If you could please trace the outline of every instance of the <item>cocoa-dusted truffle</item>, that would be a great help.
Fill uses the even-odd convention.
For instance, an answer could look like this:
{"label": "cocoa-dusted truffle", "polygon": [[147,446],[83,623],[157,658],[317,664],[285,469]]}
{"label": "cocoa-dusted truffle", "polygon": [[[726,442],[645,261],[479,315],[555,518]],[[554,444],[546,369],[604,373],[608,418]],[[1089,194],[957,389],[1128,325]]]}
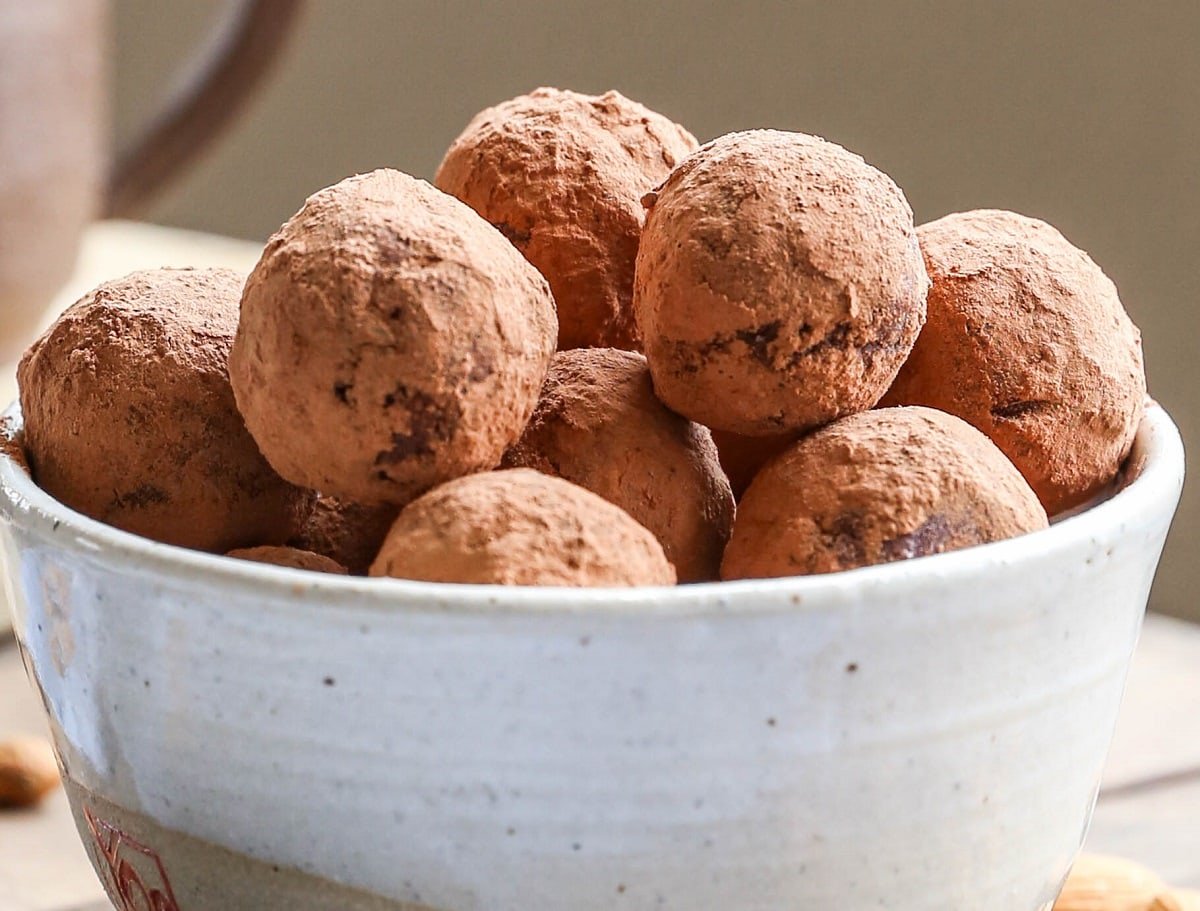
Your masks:
{"label": "cocoa-dusted truffle", "polygon": [[1046,527],[1047,516],[1021,475],[988,438],[960,419],[933,409],[912,407],[879,409],[841,419],[800,440],[761,471],[740,502],[733,535],[721,568],[723,579],[787,576],[829,572],[939,553],[1011,537]]}
{"label": "cocoa-dusted truffle", "polygon": [[637,333],[630,306],[635,259],[645,215],[639,199],[665,178],[698,143],[683,127],[613,91],[597,97],[545,87],[480,112],[450,147],[436,175],[435,185],[465,201],[501,230],[548,279],[558,306],[560,348],[591,346],[637,347]]}
{"label": "cocoa-dusted truffle", "polygon": [[556,354],[537,406],[523,436],[504,458],[505,467],[525,466],[569,480],[616,504],[655,534],[683,582],[715,580],[733,521],[734,501],[709,431],[667,409],[654,395],[646,360],[640,354],[612,349],[579,349]]}
{"label": "cocoa-dusted truffle", "polygon": [[754,437],[713,429],[712,438],[717,448],[721,465],[729,480],[732,491],[736,499],[740,499],[754,478],[767,462],[786,449],[796,440],[796,434],[787,434],[764,437]]}
{"label": "cocoa-dusted truffle", "polygon": [[297,548],[321,554],[339,563],[356,575],[366,574],[399,511],[398,507],[388,504],[361,504],[330,497],[322,496],[317,498],[304,526],[289,544]]}
{"label": "cocoa-dusted truffle", "polygon": [[529,419],[554,348],[556,321],[552,299],[545,281],[498,232],[466,206],[424,182],[395,171],[381,170],[348,179],[316,194],[271,239],[245,287],[238,332],[229,363],[233,385],[245,422],[268,460],[283,477],[330,495],[362,502],[406,502],[441,481],[495,466]]}
{"label": "cocoa-dusted truffle", "polygon": [[1051,515],[1084,502],[1111,482],[1130,449],[1142,415],[1146,386],[1139,333],[1124,311],[1115,286],[1091,259],[1045,222],[1004,211],[983,210],[950,215],[921,227],[918,232],[932,282],[927,326],[885,400],[889,404],[923,404],[956,414],[986,433],[1016,463]]}
{"label": "cocoa-dusted truffle", "polygon": [[804,134],[759,130],[722,136],[690,156],[646,202],[650,207],[637,259],[634,308],[658,396],[671,408],[709,427],[760,437],[810,428],[874,405],[885,392],[911,348],[924,319],[927,278],[917,245],[911,210],[901,191],[888,177],[838,145]]}
{"label": "cocoa-dusted truffle", "polygon": [[426,581],[518,585],[603,586],[672,585],[677,577],[656,538],[620,508],[582,488],[561,479],[524,468],[470,475],[438,487],[403,508],[371,570],[371,576],[389,576]]}
{"label": "cocoa-dusted truffle", "polygon": [[324,573],[345,575],[348,571],[345,566],[325,556],[309,551],[287,546],[259,546],[255,547],[235,549],[228,552],[226,556],[242,560]]}
{"label": "cocoa-dusted truffle", "polygon": [[70,307],[26,353],[18,369],[26,451],[37,482],[66,505],[116,527],[163,542],[221,553],[238,546],[285,540],[299,528],[312,496],[279,478],[259,452],[236,409],[226,364],[237,323],[242,276],[232,271],[163,269],[136,273],[102,285]]}

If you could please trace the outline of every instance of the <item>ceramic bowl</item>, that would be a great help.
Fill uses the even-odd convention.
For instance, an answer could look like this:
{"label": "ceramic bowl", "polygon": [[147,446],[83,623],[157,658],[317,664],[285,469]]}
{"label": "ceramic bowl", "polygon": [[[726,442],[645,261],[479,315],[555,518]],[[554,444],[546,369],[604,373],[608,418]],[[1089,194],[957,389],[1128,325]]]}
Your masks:
{"label": "ceramic bowl", "polygon": [[949,554],[826,576],[635,590],[493,588],[321,576],[179,550],[111,529],[68,510],[36,487],[13,459],[0,459],[0,546],[17,634],[51,720],[80,834],[120,909],[440,909],[444,911],[783,911],[787,909],[1034,911],[1051,903],[1085,833],[1155,567],[1180,492],[1184,456],[1175,426],[1157,406],[1147,412],[1121,489],[1109,499],[1034,535]]}

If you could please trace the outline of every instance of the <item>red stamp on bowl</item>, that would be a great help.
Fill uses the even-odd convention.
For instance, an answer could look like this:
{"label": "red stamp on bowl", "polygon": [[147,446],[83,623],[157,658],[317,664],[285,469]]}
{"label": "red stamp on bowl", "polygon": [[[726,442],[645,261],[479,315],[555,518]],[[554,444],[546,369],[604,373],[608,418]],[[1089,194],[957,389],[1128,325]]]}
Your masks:
{"label": "red stamp on bowl", "polygon": [[115,826],[96,816],[91,809],[84,807],[84,816],[102,862],[99,866],[102,881],[118,911],[179,911],[163,864],[156,852],[127,835]]}

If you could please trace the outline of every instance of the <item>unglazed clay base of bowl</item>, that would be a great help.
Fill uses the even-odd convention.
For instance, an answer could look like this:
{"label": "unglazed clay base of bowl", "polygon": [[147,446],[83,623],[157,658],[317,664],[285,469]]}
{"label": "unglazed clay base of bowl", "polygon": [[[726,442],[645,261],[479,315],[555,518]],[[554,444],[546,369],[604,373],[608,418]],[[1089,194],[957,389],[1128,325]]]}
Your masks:
{"label": "unglazed clay base of bowl", "polygon": [[122,909],[156,892],[156,909],[206,911],[272,908],[467,911],[781,911],[792,908],[1008,911],[1048,908],[1084,836],[1154,570],[1180,491],[1184,463],[1178,432],[1156,406],[1144,418],[1122,488],[1108,500],[1034,534],[949,554],[813,577],[662,588],[568,590],[464,586],[320,575],[175,549],[104,527],[57,504],[7,458],[0,458],[0,547],[19,639],[46,703],[83,840]]}

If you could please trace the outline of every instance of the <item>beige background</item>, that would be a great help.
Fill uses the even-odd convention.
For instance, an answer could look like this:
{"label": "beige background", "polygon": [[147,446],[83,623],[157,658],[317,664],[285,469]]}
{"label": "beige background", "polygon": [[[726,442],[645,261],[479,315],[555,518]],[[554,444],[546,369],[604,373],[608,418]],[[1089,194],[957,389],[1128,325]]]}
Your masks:
{"label": "beige background", "polygon": [[[597,92],[612,86],[678,119],[703,139],[737,128],[767,125],[819,133],[858,151],[901,183],[921,222],[954,210],[986,206],[1010,208],[1050,220],[1094,257],[1117,282],[1129,311],[1144,331],[1152,390],[1194,440],[1200,427],[1200,357],[1196,308],[1200,285],[1200,2],[1116,2],[1073,0],[873,2],[714,2],[387,0],[310,0],[311,8],[290,58],[247,119],[149,214],[162,222],[263,239],[313,191],[351,173],[387,164],[430,177],[445,147],[477,109],[544,83]],[[118,0],[118,138],[155,101],[155,88],[221,6],[219,0]],[[1200,485],[1190,487],[1153,598],[1157,609],[1200,618],[1200,560],[1193,542],[1200,533]]]}

